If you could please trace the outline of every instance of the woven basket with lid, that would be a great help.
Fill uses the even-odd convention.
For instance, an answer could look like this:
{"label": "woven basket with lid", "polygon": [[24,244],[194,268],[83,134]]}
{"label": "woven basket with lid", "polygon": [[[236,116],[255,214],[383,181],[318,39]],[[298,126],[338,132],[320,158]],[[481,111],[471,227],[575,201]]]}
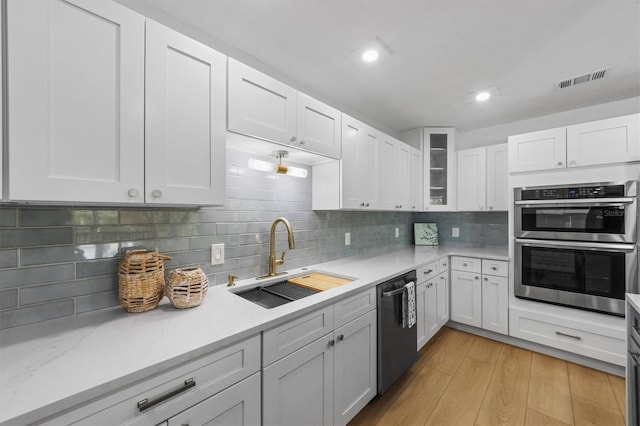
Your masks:
{"label": "woven basket with lid", "polygon": [[208,287],[208,278],[201,268],[197,266],[189,267],[176,269],[169,272],[169,279],[165,287],[165,293],[174,307],[181,309],[189,308],[199,305],[206,295]]}
{"label": "woven basket with lid", "polygon": [[156,308],[159,304],[164,294],[164,286],[165,282],[164,271],[164,260],[168,260],[172,258],[161,254],[156,251],[144,250],[132,250],[126,252],[123,259],[119,262],[119,300],[122,307],[129,312],[145,312]]}

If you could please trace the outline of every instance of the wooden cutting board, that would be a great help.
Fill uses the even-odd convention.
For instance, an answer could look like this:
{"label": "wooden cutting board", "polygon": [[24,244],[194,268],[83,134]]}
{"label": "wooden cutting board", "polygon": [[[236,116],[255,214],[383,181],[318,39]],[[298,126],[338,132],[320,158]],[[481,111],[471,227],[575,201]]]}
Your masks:
{"label": "wooden cutting board", "polygon": [[305,275],[289,279],[288,281],[295,284],[321,291],[327,290],[351,282],[352,280],[334,276],[316,272]]}

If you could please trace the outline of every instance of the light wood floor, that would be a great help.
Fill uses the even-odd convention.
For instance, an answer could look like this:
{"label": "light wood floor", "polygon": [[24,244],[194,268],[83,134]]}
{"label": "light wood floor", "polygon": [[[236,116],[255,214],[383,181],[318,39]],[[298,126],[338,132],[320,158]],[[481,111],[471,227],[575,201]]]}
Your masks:
{"label": "light wood floor", "polygon": [[383,396],[373,401],[351,422],[350,426],[367,425],[492,425],[625,425],[625,379],[620,377],[453,329],[445,327],[421,350],[419,361]]}

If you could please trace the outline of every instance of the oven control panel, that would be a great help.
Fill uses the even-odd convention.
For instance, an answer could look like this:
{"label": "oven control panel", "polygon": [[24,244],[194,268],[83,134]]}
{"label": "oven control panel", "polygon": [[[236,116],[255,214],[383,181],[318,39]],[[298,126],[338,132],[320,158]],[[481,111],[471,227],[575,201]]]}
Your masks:
{"label": "oven control panel", "polygon": [[521,194],[521,200],[546,200],[569,199],[609,198],[624,197],[624,185],[598,185],[595,186],[552,187],[530,188],[523,188]]}

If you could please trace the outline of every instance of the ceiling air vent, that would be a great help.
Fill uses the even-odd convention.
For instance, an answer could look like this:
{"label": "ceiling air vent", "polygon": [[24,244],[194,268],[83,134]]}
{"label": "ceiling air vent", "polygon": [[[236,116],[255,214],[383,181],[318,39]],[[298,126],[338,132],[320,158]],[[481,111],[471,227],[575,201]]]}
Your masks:
{"label": "ceiling air vent", "polygon": [[596,80],[602,79],[609,75],[611,68],[577,76],[570,78],[564,79],[556,83],[556,88],[563,89],[585,83]]}

